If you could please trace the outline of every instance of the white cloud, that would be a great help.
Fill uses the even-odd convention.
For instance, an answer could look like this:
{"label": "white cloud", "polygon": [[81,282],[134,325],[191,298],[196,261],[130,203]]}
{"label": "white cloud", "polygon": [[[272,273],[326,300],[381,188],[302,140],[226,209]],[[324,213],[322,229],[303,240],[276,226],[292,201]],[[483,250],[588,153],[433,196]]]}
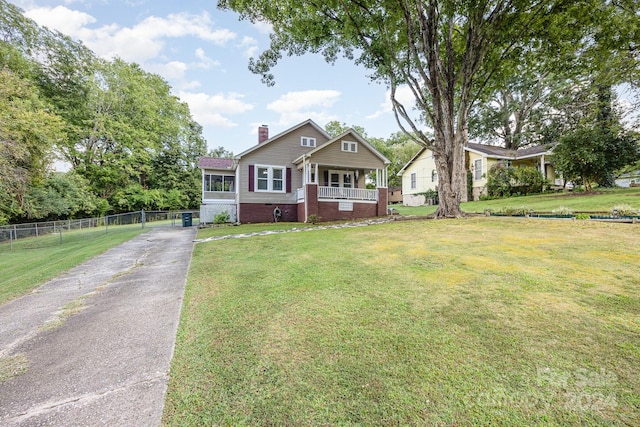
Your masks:
{"label": "white cloud", "polygon": [[172,61],[167,63],[161,64],[154,63],[148,64],[145,67],[147,71],[160,75],[167,80],[171,80],[178,81],[183,80],[188,67],[185,63],[178,61]]}
{"label": "white cloud", "polygon": [[40,24],[59,31],[65,34],[73,36],[81,32],[86,25],[96,22],[94,17],[86,13],[69,9],[63,6],[57,6],[53,8],[41,7],[33,8],[27,11],[25,15]]}
{"label": "white cloud", "polygon": [[258,43],[256,39],[252,37],[245,36],[237,47],[244,48],[244,53],[247,58],[255,57],[258,50]]}
{"label": "white cloud", "polygon": [[53,8],[32,8],[25,14],[40,24],[60,31],[72,37],[83,41],[86,45],[100,56],[110,58],[117,56],[127,61],[143,63],[160,55],[166,39],[186,37],[193,37],[210,42],[217,45],[223,45],[237,37],[235,33],[227,29],[215,29],[210,16],[206,12],[199,15],[187,13],[170,14],[165,18],[151,16],[132,27],[121,27],[116,24],[105,25],[98,28],[89,28],[88,25],[95,23],[96,19],[89,14],[69,9],[63,6],[57,6]]}
{"label": "white cloud", "polygon": [[262,34],[269,34],[273,31],[273,27],[270,23],[258,21],[252,24],[254,28],[256,28],[257,31]]}
{"label": "white cloud", "polygon": [[337,102],[341,95],[341,92],[334,90],[310,90],[306,91],[290,92],[283,95],[278,99],[268,104],[267,109],[281,114],[277,125],[284,126],[289,126],[311,118],[313,120],[322,125],[331,120],[337,120],[337,116],[327,111],[330,108]]}
{"label": "white cloud", "polygon": [[341,92],[334,90],[310,90],[306,91],[290,92],[283,95],[277,100],[272,102],[267,105],[267,109],[280,113],[286,113],[296,111],[307,108],[319,106],[325,108],[331,107],[337,101],[341,94]]}
{"label": "white cloud", "polygon": [[209,69],[212,67],[221,66],[220,62],[211,58],[207,57],[205,51],[201,48],[197,48],[195,54],[195,55],[200,61],[194,64],[196,68]]}
{"label": "white cloud", "polygon": [[183,91],[178,94],[181,100],[188,103],[192,114],[195,120],[202,125],[208,124],[227,128],[237,126],[237,124],[227,117],[228,115],[239,114],[252,110],[254,106],[243,101],[243,95],[238,93],[219,93],[214,95],[210,95],[202,92],[198,93]]}
{"label": "white cloud", "polygon": [[[410,88],[406,86],[402,86],[396,89],[396,99],[404,106],[407,111],[411,111],[415,103],[415,99],[413,94]],[[378,110],[371,114],[365,117],[367,119],[372,120],[393,112],[393,109],[391,101],[391,91],[387,90],[385,94],[385,100],[380,106]]]}

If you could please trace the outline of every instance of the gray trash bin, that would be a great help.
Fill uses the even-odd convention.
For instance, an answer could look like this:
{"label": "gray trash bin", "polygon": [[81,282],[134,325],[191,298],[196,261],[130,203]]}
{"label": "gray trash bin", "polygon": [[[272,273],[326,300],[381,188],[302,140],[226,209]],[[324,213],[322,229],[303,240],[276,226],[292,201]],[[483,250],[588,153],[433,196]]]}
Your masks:
{"label": "gray trash bin", "polygon": [[192,225],[192,213],[188,212],[183,212],[182,215],[182,226],[185,227],[191,227]]}

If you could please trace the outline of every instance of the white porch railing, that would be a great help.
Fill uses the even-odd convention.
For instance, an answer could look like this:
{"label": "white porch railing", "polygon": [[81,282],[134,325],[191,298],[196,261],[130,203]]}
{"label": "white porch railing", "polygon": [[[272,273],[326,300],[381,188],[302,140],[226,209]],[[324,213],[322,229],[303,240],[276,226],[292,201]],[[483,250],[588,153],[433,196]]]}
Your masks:
{"label": "white porch railing", "polygon": [[373,190],[357,188],[331,187],[324,186],[318,186],[318,199],[354,200],[357,201],[377,201],[377,190]]}

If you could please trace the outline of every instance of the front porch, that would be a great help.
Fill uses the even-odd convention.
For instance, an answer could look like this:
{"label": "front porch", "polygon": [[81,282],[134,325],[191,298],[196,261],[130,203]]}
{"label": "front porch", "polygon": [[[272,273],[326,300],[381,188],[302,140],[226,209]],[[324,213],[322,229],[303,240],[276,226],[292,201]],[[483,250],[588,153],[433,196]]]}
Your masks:
{"label": "front porch", "polygon": [[[317,186],[317,197],[318,201],[333,201],[337,200],[350,201],[359,201],[378,202],[378,191],[376,190],[359,188],[333,187],[325,186]],[[303,187],[297,189],[297,201],[301,202],[305,201],[305,188]]]}

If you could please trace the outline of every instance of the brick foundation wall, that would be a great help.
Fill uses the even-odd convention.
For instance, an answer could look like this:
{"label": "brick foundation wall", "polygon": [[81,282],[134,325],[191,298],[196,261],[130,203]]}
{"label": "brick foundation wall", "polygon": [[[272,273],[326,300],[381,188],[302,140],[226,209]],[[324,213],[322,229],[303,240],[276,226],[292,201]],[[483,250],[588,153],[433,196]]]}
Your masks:
{"label": "brick foundation wall", "polygon": [[267,223],[274,222],[273,212],[276,207],[280,208],[281,214],[279,221],[284,222],[298,222],[298,204],[271,204],[257,203],[253,204],[247,203],[240,203],[240,212],[239,223]]}
{"label": "brick foundation wall", "polygon": [[[377,216],[377,204],[358,203],[354,202],[353,207],[353,211],[338,211],[339,202],[323,202],[318,204],[318,216],[320,221],[324,222],[340,220],[346,220],[368,218]],[[386,208],[385,210],[385,216],[386,214]]]}

